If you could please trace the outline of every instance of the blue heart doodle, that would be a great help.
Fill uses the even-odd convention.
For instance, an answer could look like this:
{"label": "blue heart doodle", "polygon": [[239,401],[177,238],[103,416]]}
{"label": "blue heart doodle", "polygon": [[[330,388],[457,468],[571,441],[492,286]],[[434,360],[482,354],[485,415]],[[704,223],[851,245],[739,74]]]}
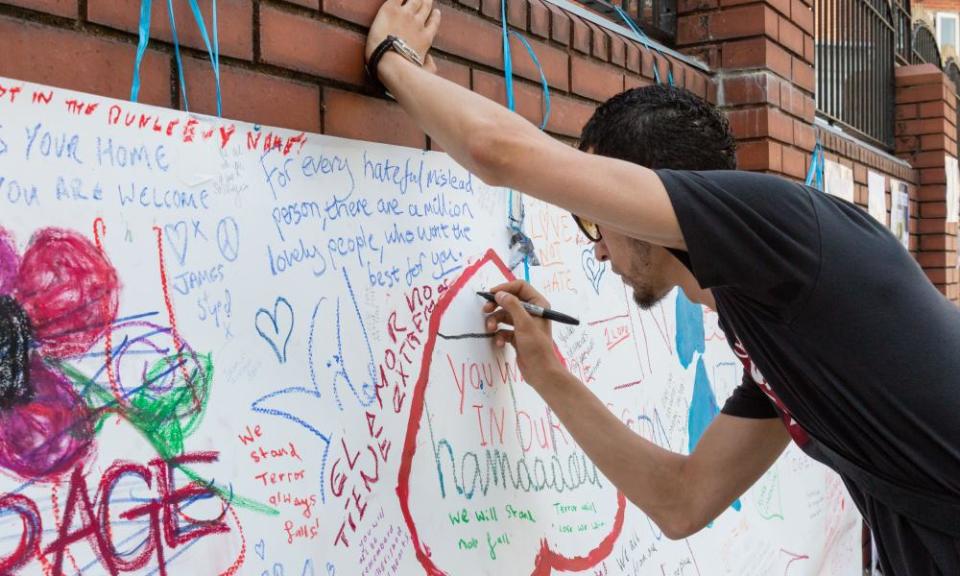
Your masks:
{"label": "blue heart doodle", "polygon": [[294,324],[294,313],[292,307],[283,296],[276,298],[272,314],[269,310],[262,308],[256,313],[255,326],[258,333],[271,347],[281,364],[286,363],[287,359],[287,346],[292,335]]}
{"label": "blue heart doodle", "polygon": [[184,221],[180,221],[172,225],[168,224],[164,226],[164,234],[168,243],[174,252],[180,265],[184,265],[187,252],[188,242],[188,224]]}
{"label": "blue heart doodle", "polygon": [[265,560],[265,543],[263,539],[260,539],[255,546],[255,551],[257,555],[261,560]]}
{"label": "blue heart doodle", "polygon": [[581,262],[584,271],[587,278],[590,282],[595,292],[599,295],[599,286],[602,278],[606,270],[606,264],[602,262],[597,261],[595,257],[593,247],[584,249],[582,253]]}

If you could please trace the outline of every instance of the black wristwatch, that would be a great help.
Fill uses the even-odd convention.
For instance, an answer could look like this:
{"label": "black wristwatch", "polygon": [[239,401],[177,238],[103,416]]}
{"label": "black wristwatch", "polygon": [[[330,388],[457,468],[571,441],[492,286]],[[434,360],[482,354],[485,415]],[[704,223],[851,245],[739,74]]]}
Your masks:
{"label": "black wristwatch", "polygon": [[379,78],[377,69],[380,62],[383,57],[388,51],[393,50],[411,62],[423,67],[424,63],[423,59],[417,51],[412,48],[401,39],[393,35],[389,35],[376,47],[366,65],[366,71],[376,86],[389,95]]}

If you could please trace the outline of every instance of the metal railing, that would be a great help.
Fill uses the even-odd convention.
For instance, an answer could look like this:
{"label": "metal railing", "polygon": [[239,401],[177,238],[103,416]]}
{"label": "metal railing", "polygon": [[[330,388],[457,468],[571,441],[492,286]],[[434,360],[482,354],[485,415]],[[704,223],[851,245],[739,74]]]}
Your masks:
{"label": "metal railing", "polygon": [[896,32],[896,55],[897,63],[902,64],[908,64],[911,62],[912,46],[912,17],[911,13],[910,0],[893,0],[893,15],[895,20]]}
{"label": "metal railing", "polygon": [[670,46],[675,45],[677,25],[677,0],[574,0],[590,9],[603,15],[616,22],[622,22],[622,18],[615,6],[619,7],[637,23],[648,36],[660,42]]}
{"label": "metal railing", "polygon": [[[944,66],[944,71],[954,84],[955,93],[960,97],[960,66],[955,58],[950,57]],[[955,122],[955,126],[960,126],[960,106],[957,106]]]}
{"label": "metal railing", "polygon": [[897,33],[899,24],[899,13],[885,0],[815,0],[816,26],[815,34],[816,52],[817,86],[816,100],[819,113],[832,123],[839,124],[866,140],[886,149],[892,149],[894,145],[894,121],[895,87],[894,74],[895,56],[898,51]]}
{"label": "metal railing", "polygon": [[924,22],[919,20],[914,23],[913,30],[912,53],[911,64],[931,63],[942,69],[943,65],[941,60],[941,56],[934,32],[930,26]]}

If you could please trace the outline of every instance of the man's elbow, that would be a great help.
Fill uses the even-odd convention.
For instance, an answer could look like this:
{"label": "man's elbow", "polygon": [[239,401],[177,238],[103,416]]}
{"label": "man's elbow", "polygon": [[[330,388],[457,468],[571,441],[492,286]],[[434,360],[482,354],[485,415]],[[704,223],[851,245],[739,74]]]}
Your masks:
{"label": "man's elbow", "polygon": [[703,529],[709,523],[698,521],[690,517],[677,516],[658,525],[665,536],[671,540],[681,540],[689,537]]}

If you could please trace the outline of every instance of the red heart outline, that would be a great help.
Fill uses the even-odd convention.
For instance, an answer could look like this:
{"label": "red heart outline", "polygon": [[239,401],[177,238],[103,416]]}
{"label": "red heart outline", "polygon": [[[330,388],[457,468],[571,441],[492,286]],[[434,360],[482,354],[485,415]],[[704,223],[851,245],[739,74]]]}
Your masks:
{"label": "red heart outline", "polygon": [[[426,389],[440,322],[444,313],[458,293],[485,264],[494,263],[508,281],[516,278],[492,249],[487,251],[481,259],[466,268],[463,273],[445,292],[438,301],[429,321],[427,342],[423,351],[423,360],[411,402],[411,408],[398,476],[397,493],[404,520],[409,530],[418,561],[429,576],[447,576],[434,562],[428,549],[421,540],[410,511],[409,494],[409,483],[412,464],[416,449],[416,439],[419,431],[424,408]],[[548,576],[554,569],[562,571],[583,571],[595,566],[611,554],[614,544],[619,537],[623,527],[626,504],[625,496],[618,489],[617,494],[618,508],[612,528],[596,548],[589,551],[585,556],[567,557],[550,549],[546,538],[541,540],[541,547],[536,557],[532,576]]]}

